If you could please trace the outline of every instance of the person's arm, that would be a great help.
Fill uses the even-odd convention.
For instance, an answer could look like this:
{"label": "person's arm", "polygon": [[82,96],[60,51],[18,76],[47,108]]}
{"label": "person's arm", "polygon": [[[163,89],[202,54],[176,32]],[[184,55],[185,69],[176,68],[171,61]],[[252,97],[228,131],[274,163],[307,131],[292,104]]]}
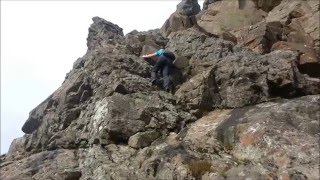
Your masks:
{"label": "person's arm", "polygon": [[151,58],[157,56],[157,54],[155,53],[153,53],[151,54],[141,56],[144,58]]}

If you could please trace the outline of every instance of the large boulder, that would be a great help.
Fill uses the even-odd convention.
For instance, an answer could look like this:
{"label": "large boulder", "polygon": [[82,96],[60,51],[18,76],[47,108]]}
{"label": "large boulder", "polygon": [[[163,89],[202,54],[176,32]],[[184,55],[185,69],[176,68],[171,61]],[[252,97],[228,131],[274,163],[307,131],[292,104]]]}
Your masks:
{"label": "large boulder", "polygon": [[[271,11],[269,13],[266,19],[267,22],[278,21],[282,22],[284,24],[288,24],[292,23],[299,24],[294,27],[290,26],[294,29],[292,30],[301,31],[306,34],[309,35],[314,40],[316,45],[319,43],[319,37],[317,32],[319,31],[319,2],[317,1],[304,1],[300,0],[296,1],[291,1],[285,0],[287,1],[282,1],[280,5],[279,5]],[[292,21],[297,21],[295,22]]]}
{"label": "large boulder", "polygon": [[298,67],[301,73],[307,74],[312,77],[320,77],[319,71],[320,65],[320,57],[312,47],[305,44],[297,43],[293,42],[279,41],[276,43],[272,45],[271,51],[280,50],[287,50],[299,52],[298,63]]}
{"label": "large boulder", "polygon": [[195,22],[193,18],[185,15],[181,15],[177,12],[174,12],[165,22],[161,28],[161,32],[163,36],[168,37],[170,37],[176,32],[187,29],[193,27],[194,23]]}
{"label": "large boulder", "polygon": [[201,8],[200,10],[200,5],[198,4],[198,0],[182,0],[177,6],[177,11],[179,14],[188,16],[195,15],[200,12]]}
{"label": "large boulder", "polygon": [[[316,115],[311,112],[319,107],[319,96],[309,96],[289,101],[262,104],[252,109],[249,108],[239,113],[233,112],[231,117],[220,126],[222,132],[232,127],[236,131],[231,131],[239,141],[228,142],[235,145],[231,149],[231,154],[238,159],[245,160],[255,163],[260,163],[266,168],[270,162],[276,165],[278,169],[276,173],[278,177],[287,175],[293,177],[297,177],[309,179],[316,179],[319,175],[319,160],[315,157],[319,150],[319,146],[316,142],[317,135],[319,132],[319,121],[316,120]],[[235,119],[241,120],[242,123],[236,124]],[[230,132],[229,136],[233,136]],[[232,120],[234,123],[232,126]],[[307,169],[305,166],[307,163]]]}
{"label": "large boulder", "polygon": [[[319,108],[319,95],[312,95],[290,100],[283,100],[261,104],[253,106],[230,110],[217,110],[210,113],[192,124],[188,130],[183,140],[187,142],[194,149],[201,149],[201,152],[212,152],[213,148],[218,151],[220,145],[232,156],[237,159],[238,165],[225,169],[223,174],[226,179],[234,179],[238,178],[240,174],[244,177],[260,178],[277,177],[296,177],[299,179],[317,179],[319,176],[319,153],[318,135],[320,131],[319,126],[318,115],[313,113]],[[218,171],[220,169],[215,167]]]}
{"label": "large boulder", "polygon": [[271,11],[266,18],[266,22],[279,21],[284,25],[283,41],[287,41],[293,43],[298,43],[303,46],[308,47],[315,50],[318,55],[320,51],[319,48],[319,26],[320,28],[319,21],[319,1],[290,1],[286,0],[281,2],[281,3]]}
{"label": "large boulder", "polygon": [[197,14],[200,12],[200,5],[198,4],[198,0],[182,0],[177,6],[177,10],[168,18],[161,28],[161,32],[163,36],[168,37],[170,37],[176,32],[190,28],[196,25],[197,24],[195,16]]}
{"label": "large boulder", "polygon": [[233,33],[237,38],[237,43],[243,46],[245,46],[249,48],[255,52],[262,54],[268,53],[271,51],[272,45],[282,39],[282,32],[283,34],[282,24],[278,21],[271,22],[267,22],[263,20],[263,21],[260,22],[252,26],[247,26],[242,29],[238,31],[234,31]]}
{"label": "large boulder", "polygon": [[127,95],[115,94],[96,103],[93,113],[94,113],[89,126],[91,136],[98,139],[92,141],[98,141],[102,137],[105,132],[107,132],[107,140],[116,143],[123,142],[127,143],[130,137],[139,132],[149,131],[147,129],[154,129],[165,134],[168,129],[175,129],[180,128],[179,125],[183,121],[192,121],[195,119],[190,114],[174,107],[170,102],[167,102],[160,100],[165,98],[170,99],[164,93],[152,93],[149,95],[145,95],[138,93]]}
{"label": "large boulder", "polygon": [[200,27],[207,32],[216,35],[220,36],[225,32],[229,32],[235,30],[239,30],[244,27],[260,22],[265,17],[266,13],[260,10],[256,9],[254,3],[250,1],[248,1],[243,5],[236,0],[229,0],[227,1],[219,1],[209,5],[207,10],[203,14],[197,22]]}
{"label": "large boulder", "polygon": [[290,19],[295,18],[297,18],[297,16],[295,17],[294,14],[298,14],[296,12],[298,9],[299,8],[301,12],[299,16],[302,16],[306,10],[310,9],[310,8],[307,1],[298,0],[296,1],[282,0],[280,4],[274,8],[269,12],[267,18],[266,16],[266,20],[267,22],[278,21],[282,22],[283,24],[290,20]]}
{"label": "large boulder", "polygon": [[277,51],[263,56],[248,52],[241,52],[234,55],[227,56],[217,61],[211,60],[197,65],[203,66],[204,72],[198,74],[185,83],[177,90],[176,94],[179,103],[183,104],[194,113],[198,116],[209,110],[216,108],[233,108],[246,106],[270,100],[275,97],[293,97],[303,95],[320,93],[320,80],[317,78],[312,78],[299,72],[297,65],[297,53],[289,51],[284,52]]}

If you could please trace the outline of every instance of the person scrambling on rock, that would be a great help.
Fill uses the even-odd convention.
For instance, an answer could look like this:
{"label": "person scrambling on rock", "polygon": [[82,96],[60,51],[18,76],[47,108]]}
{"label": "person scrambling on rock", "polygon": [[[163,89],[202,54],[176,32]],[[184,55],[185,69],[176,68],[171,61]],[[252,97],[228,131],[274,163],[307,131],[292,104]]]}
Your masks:
{"label": "person scrambling on rock", "polygon": [[173,63],[175,59],[175,57],[174,53],[171,52],[163,49],[160,49],[154,53],[142,56],[143,58],[147,58],[158,57],[157,60],[156,64],[155,64],[151,73],[151,81],[153,85],[155,85],[159,84],[159,80],[157,76],[157,73],[160,72],[163,78],[163,87],[165,91],[169,92],[173,90],[172,83],[170,77],[173,66]]}

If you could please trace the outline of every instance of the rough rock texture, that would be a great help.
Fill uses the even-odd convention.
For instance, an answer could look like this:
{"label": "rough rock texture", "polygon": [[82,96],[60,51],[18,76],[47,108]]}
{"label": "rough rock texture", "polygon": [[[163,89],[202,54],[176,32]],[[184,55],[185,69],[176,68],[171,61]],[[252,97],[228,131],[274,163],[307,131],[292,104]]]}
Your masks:
{"label": "rough rock texture", "polygon": [[183,0],[177,5],[177,9],[176,12],[174,12],[164,24],[161,29],[161,32],[163,36],[168,37],[173,36],[171,35],[178,31],[187,29],[196,25],[196,19],[195,15],[200,12],[200,5],[198,4],[198,0]]}
{"label": "rough rock texture", "polygon": [[261,0],[252,0],[255,4],[257,8],[262,9],[264,11],[268,12],[272,10],[272,9],[280,4],[282,0],[271,0],[267,1]]}
{"label": "rough rock texture", "polygon": [[218,1],[222,1],[220,0],[205,0],[203,4],[203,8],[204,10],[208,9],[209,4],[211,4],[217,2]]}
{"label": "rough rock texture", "polygon": [[[15,179],[102,179],[167,179],[171,180],[198,179],[204,180],[219,179],[319,179],[320,91],[319,66],[315,66],[319,61],[314,53],[318,50],[310,45],[304,51],[294,52],[302,48],[298,42],[284,41],[284,25],[281,19],[271,22],[266,20],[255,30],[247,30],[247,34],[256,33],[252,41],[244,41],[247,48],[203,32],[196,28],[184,29],[171,34],[169,39],[162,36],[159,29],[143,32],[133,31],[124,36],[120,27],[99,17],[94,17],[87,40],[88,52],[82,57],[77,59],[62,85],[31,112],[22,129],[24,136],[13,141],[7,154],[1,156],[0,171],[0,179],[6,180]],[[177,88],[173,94],[166,92],[150,83],[150,73],[154,59],[143,60],[140,56],[159,48],[165,48],[174,52],[177,57],[172,77]],[[285,1],[271,1],[267,3],[260,1],[241,1],[239,12],[252,8],[271,13]],[[193,3],[197,1],[183,1],[178,8],[194,15],[199,9],[183,3]],[[266,41],[267,46],[261,46],[264,54],[252,52],[250,47],[258,47]],[[299,9],[289,15],[295,17],[303,17]],[[225,2],[209,2],[208,12],[212,7]],[[274,30],[273,24],[282,31]],[[232,0],[229,5],[235,5]],[[312,1],[305,1],[310,5]]]}
{"label": "rough rock texture", "polygon": [[209,5],[208,9],[206,10],[198,21],[198,25],[202,28],[207,32],[217,35],[221,35],[223,32],[241,29],[243,27],[249,26],[256,23],[260,22],[263,18],[266,13],[260,10],[254,8],[254,3],[247,0],[244,6],[237,0],[222,0],[224,1],[219,1]]}
{"label": "rough rock texture", "polygon": [[307,75],[300,73],[297,67],[297,54],[288,51],[286,52],[277,51],[263,56],[258,56],[249,52],[245,53],[238,53],[218,59],[208,59],[204,63],[196,65],[204,71],[191,78],[188,82],[184,83],[176,93],[179,102],[187,106],[187,109],[195,110],[196,115],[202,111],[211,110],[215,108],[230,108],[241,107],[266,101],[278,96],[285,97],[294,97],[309,94],[319,94],[320,81],[316,78],[312,78]]}
{"label": "rough rock texture", "polygon": [[239,45],[245,46],[251,49],[255,52],[262,54],[269,53],[271,50],[272,45],[281,40],[283,31],[282,29],[282,25],[279,21],[275,21],[271,22],[262,21],[252,26],[246,27],[238,31],[233,32],[237,38],[237,41]]}
{"label": "rough rock texture", "polygon": [[[260,0],[206,0],[203,5],[203,9],[199,12],[193,9],[198,9],[198,5],[192,1],[182,1],[177,7],[177,11],[170,16],[161,29],[162,34],[166,37],[172,37],[177,32],[192,28],[196,28],[202,31],[249,48],[254,51],[263,54],[268,53],[274,49],[283,49],[276,43],[285,42],[289,44],[290,50],[299,52],[303,59],[310,59],[307,63],[312,62],[310,66],[319,68],[320,55],[319,26],[319,10],[320,8],[319,1],[313,0],[272,0],[268,1]],[[312,76],[320,76],[313,70],[305,72]],[[277,46],[273,49],[273,45]]]}
{"label": "rough rock texture", "polygon": [[167,48],[175,52],[178,57],[184,57],[189,60],[189,66],[182,70],[186,80],[192,78],[180,86],[176,93],[179,102],[187,106],[187,109],[193,109],[196,114],[202,111],[212,110],[214,108],[230,108],[241,107],[252,104],[263,102],[278,96],[285,97],[293,97],[310,94],[316,94],[320,93],[320,83],[319,78],[314,78],[298,70],[299,54],[291,51],[275,51],[269,54],[263,55],[256,54],[238,47],[233,45],[233,43],[212,37],[209,37],[204,34],[190,29],[191,30],[182,31],[173,36],[168,43]]}
{"label": "rough rock texture", "polygon": [[[312,58],[313,65],[319,67],[320,56],[314,56],[320,54],[319,44],[319,1],[310,0],[306,1],[300,0],[293,1],[289,0],[273,0],[269,1],[251,0],[224,0],[222,1],[204,1],[204,8],[199,14],[197,18],[197,23],[201,29],[216,36],[223,37],[227,33],[233,35],[237,40],[233,40],[227,39],[249,48],[256,52],[263,54],[271,51],[273,45],[279,42],[288,42],[292,46],[291,50],[300,52],[301,54]],[[307,74],[314,75],[314,70],[312,70]]]}

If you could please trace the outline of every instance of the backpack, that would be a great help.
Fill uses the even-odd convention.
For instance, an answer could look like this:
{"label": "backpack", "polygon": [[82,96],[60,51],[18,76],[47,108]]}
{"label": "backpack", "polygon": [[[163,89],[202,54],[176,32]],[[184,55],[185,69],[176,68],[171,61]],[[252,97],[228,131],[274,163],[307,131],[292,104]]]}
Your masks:
{"label": "backpack", "polygon": [[173,61],[174,61],[176,57],[175,56],[173,52],[167,50],[166,49],[163,53],[164,56]]}

